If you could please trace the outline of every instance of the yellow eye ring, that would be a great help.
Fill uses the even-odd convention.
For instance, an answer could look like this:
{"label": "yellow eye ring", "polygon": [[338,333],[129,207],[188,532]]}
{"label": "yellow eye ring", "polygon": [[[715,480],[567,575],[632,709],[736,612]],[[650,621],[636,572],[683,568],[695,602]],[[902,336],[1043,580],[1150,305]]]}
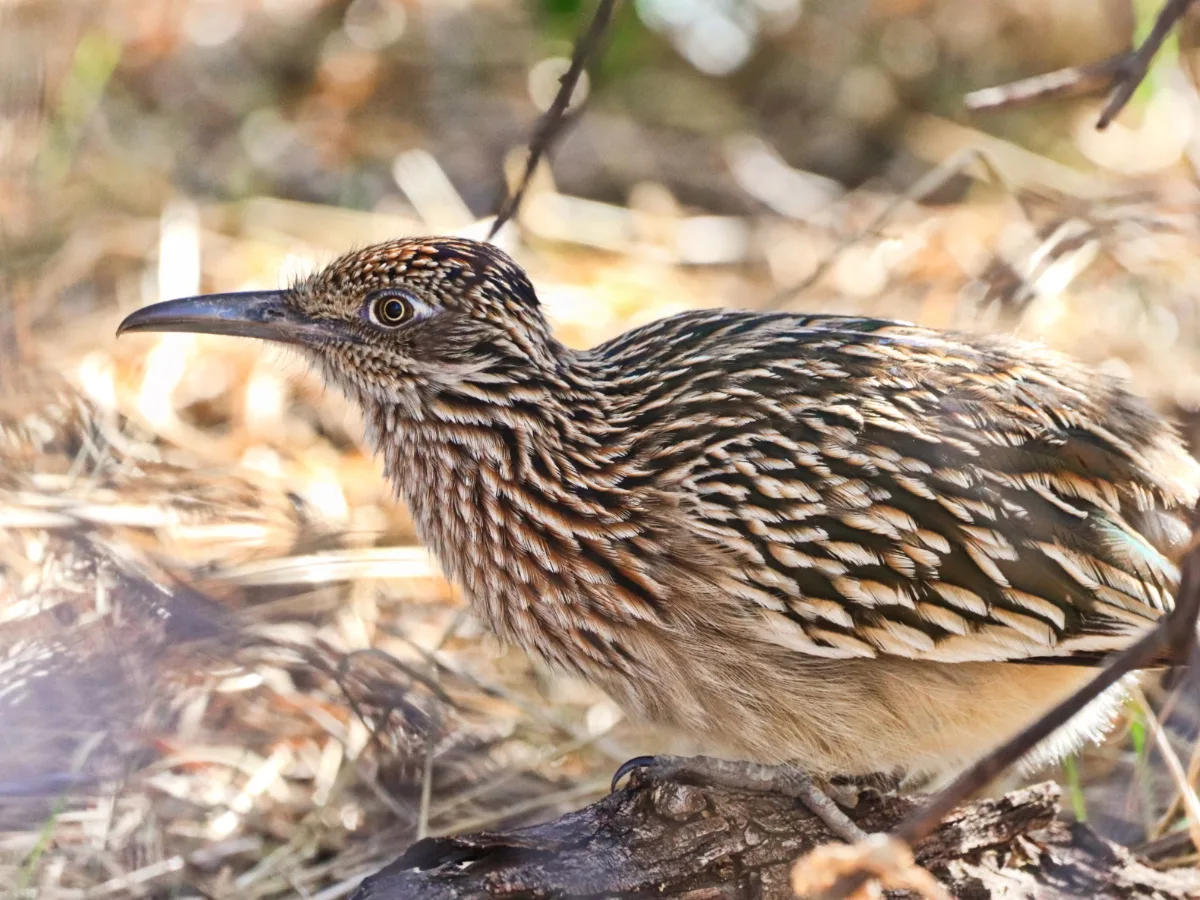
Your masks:
{"label": "yellow eye ring", "polygon": [[378,325],[388,328],[395,328],[407,322],[413,316],[413,309],[410,301],[402,295],[390,291],[382,292],[371,301],[370,308],[370,318]]}

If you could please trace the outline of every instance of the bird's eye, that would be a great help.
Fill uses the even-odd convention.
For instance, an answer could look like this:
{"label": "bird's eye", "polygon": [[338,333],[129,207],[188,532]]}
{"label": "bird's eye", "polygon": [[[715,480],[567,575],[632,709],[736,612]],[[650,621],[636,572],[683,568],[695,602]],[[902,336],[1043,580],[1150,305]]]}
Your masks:
{"label": "bird's eye", "polygon": [[381,292],[370,301],[370,316],[375,323],[384,327],[394,328],[408,321],[413,316],[413,307],[407,297],[391,292]]}

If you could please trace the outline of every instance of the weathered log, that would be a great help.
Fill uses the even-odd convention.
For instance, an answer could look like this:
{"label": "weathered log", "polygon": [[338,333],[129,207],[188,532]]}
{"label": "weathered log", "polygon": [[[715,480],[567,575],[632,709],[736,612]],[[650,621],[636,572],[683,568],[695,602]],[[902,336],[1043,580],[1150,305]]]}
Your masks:
{"label": "weathered log", "polygon": [[[629,787],[552,822],[505,831],[426,839],[413,844],[398,860],[364,881],[351,900],[464,900],[468,898],[622,900],[649,898],[791,900],[790,875],[795,859],[832,838],[807,810],[785,797],[636,777]],[[1200,870],[1157,871],[1139,861],[1127,850],[1101,838],[1085,825],[1061,821],[1058,785],[1045,783],[990,800],[978,800],[954,812],[916,850],[917,862],[928,869],[958,898],[1160,898],[1200,897]],[[851,817],[867,831],[887,831],[919,803],[921,798],[863,791]]]}

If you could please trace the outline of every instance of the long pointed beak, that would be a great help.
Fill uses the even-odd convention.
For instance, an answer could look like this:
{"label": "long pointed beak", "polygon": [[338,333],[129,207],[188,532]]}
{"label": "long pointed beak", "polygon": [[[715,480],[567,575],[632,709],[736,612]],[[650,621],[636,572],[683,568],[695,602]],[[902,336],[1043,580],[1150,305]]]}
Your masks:
{"label": "long pointed beak", "polygon": [[286,300],[286,291],[257,291],[206,295],[160,302],[134,312],[122,321],[117,330],[117,335],[136,331],[202,333],[259,338],[282,343],[315,343],[323,336],[328,337],[328,328],[299,314]]}

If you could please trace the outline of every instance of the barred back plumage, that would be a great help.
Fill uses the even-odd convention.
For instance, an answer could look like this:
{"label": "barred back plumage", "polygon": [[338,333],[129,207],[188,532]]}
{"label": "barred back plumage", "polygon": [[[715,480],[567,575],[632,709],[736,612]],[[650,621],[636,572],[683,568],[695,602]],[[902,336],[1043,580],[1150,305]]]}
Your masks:
{"label": "barred back plumage", "polygon": [[[1102,655],[1127,643],[1169,609],[1200,470],[1171,427],[1117,382],[1038,345],[863,318],[736,311],[695,311],[654,322],[586,352],[556,342],[523,271],[497,249],[470,241],[428,238],[398,241],[349,255],[287,291],[253,298],[267,313],[215,316],[211,299],[178,301],[135,314],[123,327],[253,334],[296,343],[363,407],[370,439],[429,546],[498,634],[606,688],[633,713],[686,731],[713,752],[803,765],[816,773],[939,772],[970,760],[1073,689]],[[1103,729],[1116,695],[1109,695],[1047,751],[1053,753]]]}

